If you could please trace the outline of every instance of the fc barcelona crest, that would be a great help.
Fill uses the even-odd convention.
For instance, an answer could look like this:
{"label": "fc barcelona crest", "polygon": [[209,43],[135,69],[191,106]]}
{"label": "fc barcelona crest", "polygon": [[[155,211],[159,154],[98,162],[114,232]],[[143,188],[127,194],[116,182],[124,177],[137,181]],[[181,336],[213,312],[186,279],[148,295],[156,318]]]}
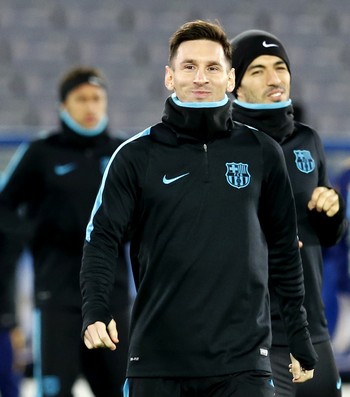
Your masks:
{"label": "fc barcelona crest", "polygon": [[294,150],[295,158],[295,162],[297,167],[301,172],[306,173],[311,173],[315,168],[315,162],[311,155],[310,151],[306,150]]}
{"label": "fc barcelona crest", "polygon": [[248,164],[231,162],[233,163],[226,163],[227,170],[225,175],[226,175],[227,182],[232,186],[238,189],[244,188],[245,187],[249,185],[251,176],[249,173],[248,168]]}

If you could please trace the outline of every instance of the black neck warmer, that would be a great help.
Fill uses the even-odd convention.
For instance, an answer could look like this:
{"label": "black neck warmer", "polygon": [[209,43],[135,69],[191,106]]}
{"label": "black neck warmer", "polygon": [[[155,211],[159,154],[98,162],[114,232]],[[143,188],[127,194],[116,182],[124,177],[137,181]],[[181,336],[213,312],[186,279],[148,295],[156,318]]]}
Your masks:
{"label": "black neck warmer", "polygon": [[188,107],[177,105],[170,96],[166,101],[162,121],[165,125],[175,132],[178,138],[192,138],[204,142],[208,142],[221,136],[227,135],[232,128],[233,123],[231,116],[232,110],[230,100],[222,106],[212,107]]}
{"label": "black neck warmer", "polygon": [[252,109],[241,106],[235,100],[233,103],[233,110],[232,114],[233,120],[237,121],[255,128],[266,133],[280,144],[294,132],[294,123],[293,108],[292,104],[282,108],[274,109]]}
{"label": "black neck warmer", "polygon": [[107,129],[106,129],[99,134],[94,136],[88,136],[82,135],[78,133],[69,127],[64,121],[60,120],[62,132],[61,136],[64,143],[73,147],[79,148],[84,149],[82,148],[87,148],[94,147],[105,144],[106,141],[109,140]]}

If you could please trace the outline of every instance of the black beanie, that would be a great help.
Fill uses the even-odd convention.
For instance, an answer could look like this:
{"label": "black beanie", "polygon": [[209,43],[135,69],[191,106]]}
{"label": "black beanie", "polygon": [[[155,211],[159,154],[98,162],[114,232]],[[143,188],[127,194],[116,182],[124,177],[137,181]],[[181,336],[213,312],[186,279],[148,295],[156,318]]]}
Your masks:
{"label": "black beanie", "polygon": [[67,75],[61,82],[59,89],[59,98],[61,103],[64,102],[68,94],[74,89],[80,85],[85,83],[97,86],[106,89],[106,84],[105,80],[101,74],[91,69],[88,70],[82,69],[81,70],[77,68]]}
{"label": "black beanie", "polygon": [[240,86],[243,77],[247,68],[253,60],[262,55],[270,55],[280,57],[286,64],[290,74],[290,63],[286,52],[282,44],[277,37],[263,30],[246,30],[231,40],[232,50],[232,66],[235,70],[235,87],[233,93],[237,97],[237,90]]}

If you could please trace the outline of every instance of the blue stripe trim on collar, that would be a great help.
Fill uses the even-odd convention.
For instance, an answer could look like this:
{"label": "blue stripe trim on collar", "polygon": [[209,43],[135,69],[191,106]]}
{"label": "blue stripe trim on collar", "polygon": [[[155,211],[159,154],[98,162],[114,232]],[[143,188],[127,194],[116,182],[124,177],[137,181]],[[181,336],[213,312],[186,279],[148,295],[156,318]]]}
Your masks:
{"label": "blue stripe trim on collar", "polygon": [[225,94],[224,98],[220,101],[210,102],[184,102],[180,101],[176,95],[176,93],[172,93],[171,97],[176,105],[183,107],[192,108],[212,108],[221,106],[225,105],[228,101],[229,99],[227,95]]}
{"label": "blue stripe trim on collar", "polygon": [[108,123],[108,119],[107,115],[104,116],[94,128],[85,128],[83,127],[74,120],[70,115],[67,110],[61,110],[60,113],[60,117],[63,122],[65,122],[68,127],[75,132],[80,135],[89,137],[96,136],[102,133],[106,128]]}
{"label": "blue stripe trim on collar", "polygon": [[240,106],[249,109],[261,110],[278,109],[287,107],[291,105],[292,101],[290,98],[289,100],[280,102],[272,103],[256,103],[258,104],[253,103],[249,103],[237,100],[234,100],[235,103]]}

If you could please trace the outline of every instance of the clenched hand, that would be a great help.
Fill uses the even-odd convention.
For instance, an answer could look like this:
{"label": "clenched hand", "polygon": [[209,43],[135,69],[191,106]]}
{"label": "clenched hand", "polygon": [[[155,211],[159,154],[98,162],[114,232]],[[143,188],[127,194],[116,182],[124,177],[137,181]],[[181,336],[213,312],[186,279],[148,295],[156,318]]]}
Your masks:
{"label": "clenched hand", "polygon": [[88,349],[105,348],[112,350],[116,350],[116,344],[119,343],[118,334],[115,321],[112,319],[107,327],[103,322],[98,321],[93,324],[90,324],[85,331],[84,336],[84,342]]}
{"label": "clenched hand", "polygon": [[312,379],[314,374],[314,370],[306,370],[302,368],[298,360],[295,359],[292,354],[290,354],[291,362],[289,366],[289,371],[293,376],[293,380],[292,378],[293,383],[303,383],[308,380]]}
{"label": "clenched hand", "polygon": [[334,189],[330,189],[326,187],[318,187],[314,189],[312,194],[311,199],[308,204],[309,211],[315,209],[319,212],[324,212],[330,217],[334,216],[339,210],[339,197],[337,193],[336,193]]}

